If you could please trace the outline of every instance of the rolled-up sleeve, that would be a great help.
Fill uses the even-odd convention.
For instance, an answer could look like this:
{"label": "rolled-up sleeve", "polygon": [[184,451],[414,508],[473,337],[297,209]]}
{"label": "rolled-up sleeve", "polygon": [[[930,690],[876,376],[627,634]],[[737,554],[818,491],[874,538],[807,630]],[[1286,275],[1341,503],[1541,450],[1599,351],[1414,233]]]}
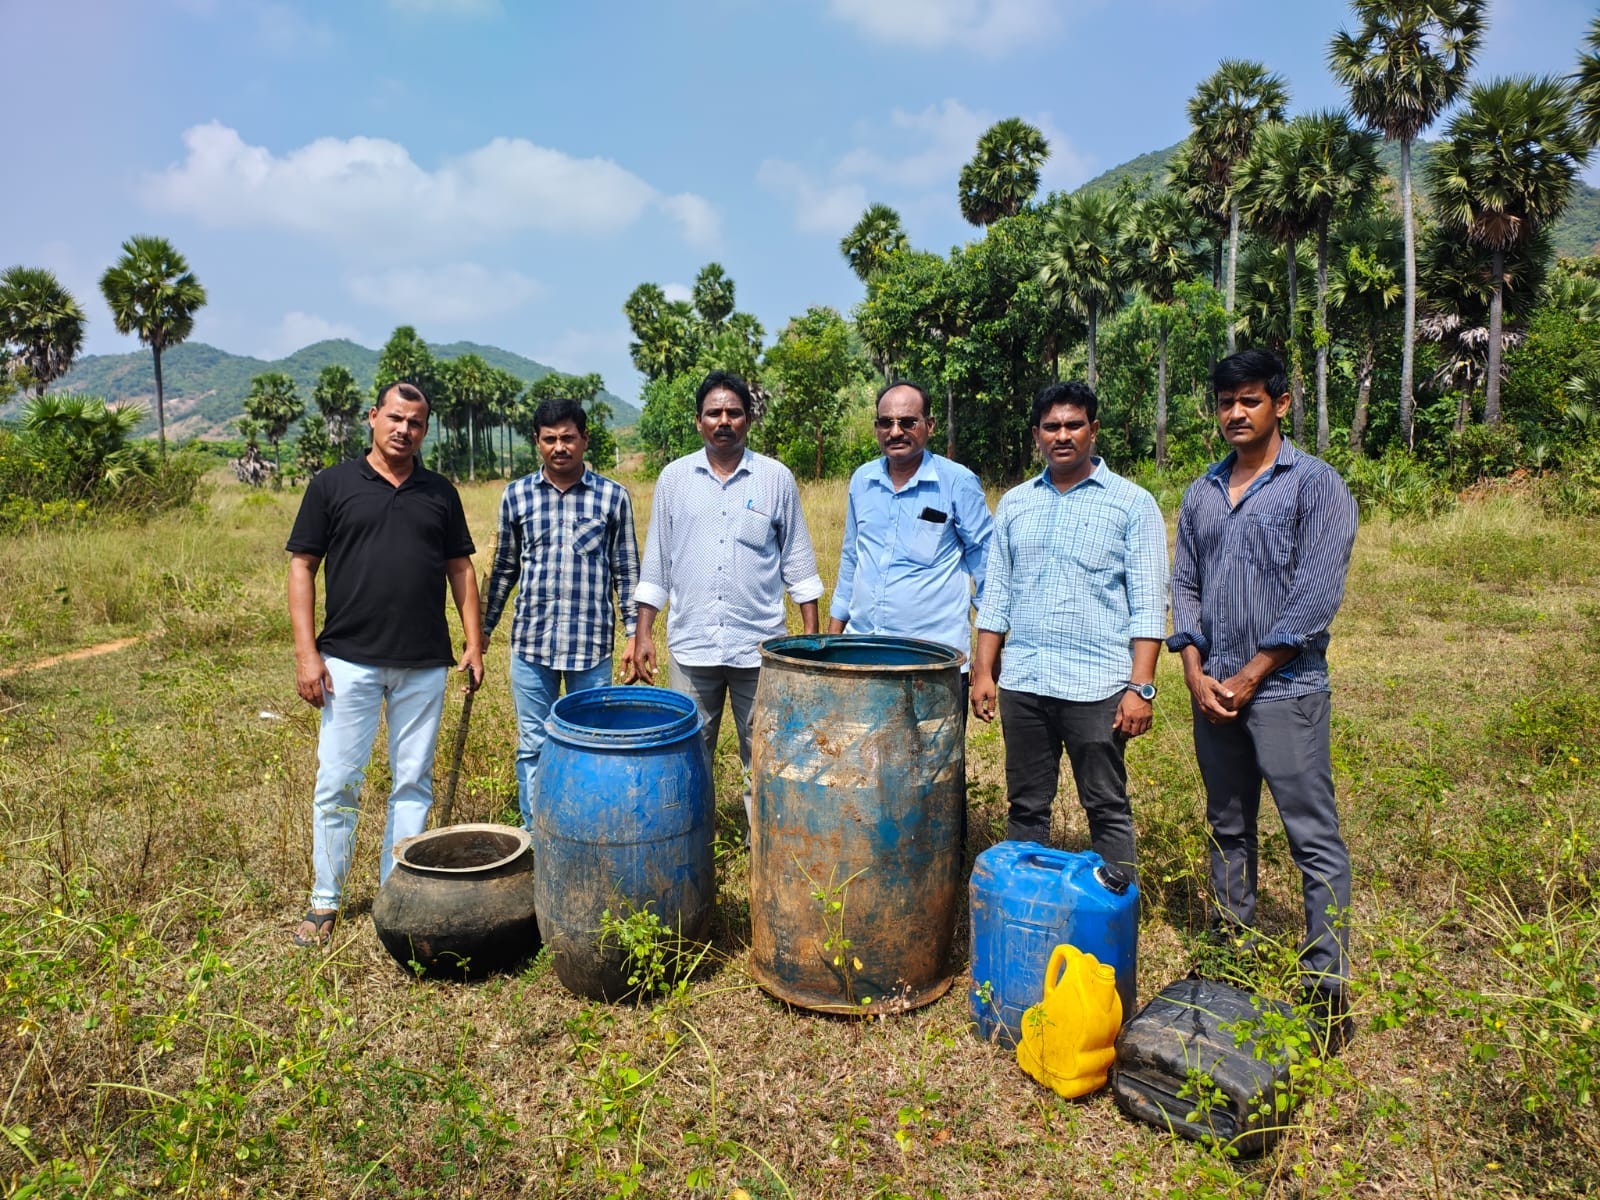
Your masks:
{"label": "rolled-up sleeve", "polygon": [[817,567],[813,545],[800,503],[798,488],[791,475],[786,472],[782,491],[782,520],[781,575],[791,598],[797,605],[817,600],[823,595],[825,588]]}
{"label": "rolled-up sleeve", "polygon": [[982,600],[975,626],[980,630],[1003,634],[1010,632],[1011,555],[1007,504],[1002,500],[992,524],[992,535],[987,549],[982,586]]}
{"label": "rolled-up sleeve", "polygon": [[1143,500],[1130,512],[1127,552],[1127,586],[1129,606],[1129,637],[1143,639],[1160,639],[1166,632],[1166,603],[1168,576],[1165,524],[1156,501],[1146,493]]}

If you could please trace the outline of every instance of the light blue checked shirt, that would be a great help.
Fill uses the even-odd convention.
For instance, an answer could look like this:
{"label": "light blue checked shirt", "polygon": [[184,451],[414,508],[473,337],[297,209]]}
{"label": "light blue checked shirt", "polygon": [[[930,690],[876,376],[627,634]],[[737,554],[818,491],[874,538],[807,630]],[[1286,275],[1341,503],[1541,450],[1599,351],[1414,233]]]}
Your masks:
{"label": "light blue checked shirt", "polygon": [[1103,700],[1125,689],[1132,673],[1132,639],[1164,636],[1167,559],[1165,526],[1157,503],[1147,491],[1113,473],[1096,457],[1092,474],[1063,494],[1050,481],[1048,471],[1006,492],[997,508],[977,629],[1006,635],[999,684],[1004,689],[1081,702]]}
{"label": "light blue checked shirt", "polygon": [[669,463],[657,480],[636,601],[667,612],[667,645],[672,656],[683,666],[759,667],[761,641],[785,633],[784,589],[798,605],[819,599],[824,590],[793,474],[781,463],[748,450],[728,480],[717,478],[703,449]]}
{"label": "light blue checked shirt", "polygon": [[483,626],[485,640],[496,629],[513,586],[518,590],[511,632],[511,651],[526,660],[559,672],[588,670],[613,653],[615,640],[614,592],[628,637],[636,628],[635,588],[638,577],[638,554],[630,496],[620,484],[586,469],[580,480],[563,493],[543,478],[542,470],[516,480],[506,487],[501,501],[495,559],[489,582]]}
{"label": "light blue checked shirt", "polygon": [[1327,656],[1329,627],[1341,603],[1348,564],[1358,525],[1358,507],[1335,469],[1284,439],[1274,464],[1254,480],[1236,505],[1229,505],[1228,482],[1236,456],[1231,453],[1188,487],[1180,509],[1172,583],[1173,634],[1167,645],[1175,652],[1192,643],[1199,649],[1206,674],[1221,681],[1233,675],[1260,650],[1284,646],[1301,652],[1263,682],[1252,700],[1257,703],[1329,690]]}
{"label": "light blue checked shirt", "polygon": [[838,576],[829,614],[847,623],[847,632],[930,639],[971,655],[970,618],[975,580],[981,604],[985,563],[993,524],[980,482],[968,468],[926,450],[921,464],[908,483],[896,492],[883,457],[863,465],[852,475]]}

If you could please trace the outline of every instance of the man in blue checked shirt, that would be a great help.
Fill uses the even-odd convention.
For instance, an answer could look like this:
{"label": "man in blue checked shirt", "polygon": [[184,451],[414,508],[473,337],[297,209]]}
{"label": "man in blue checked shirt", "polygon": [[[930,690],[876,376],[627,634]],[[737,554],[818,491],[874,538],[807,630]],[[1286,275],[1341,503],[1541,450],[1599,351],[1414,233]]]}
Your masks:
{"label": "man in blue checked shirt", "polygon": [[[1094,454],[1098,402],[1087,385],[1072,382],[1049,385],[1035,398],[1030,425],[1046,467],[1039,476],[1008,491],[997,508],[979,616],[970,703],[975,717],[992,721],[998,706],[1005,743],[1009,813],[1006,838],[1047,844],[1063,749],[1068,755],[1095,852],[1131,877],[1137,878],[1134,826],[1126,790],[1125,744],[1151,728],[1156,691],[1153,681],[1165,619],[1167,568],[1165,524],[1151,494],[1114,473]],[[994,670],[1004,644],[1003,666],[997,683]]]}
{"label": "man in blue checked shirt", "polygon": [[875,432],[884,457],[859,467],[852,476],[837,581],[830,609],[829,631],[894,635],[932,640],[971,654],[970,616],[975,582],[981,602],[985,563],[993,526],[980,481],[969,469],[925,449],[935,428],[928,393],[915,383],[897,380],[878,393]]}
{"label": "man in blue checked shirt", "polygon": [[1272,791],[1302,883],[1307,934],[1300,953],[1310,1003],[1328,1020],[1331,1038],[1344,1040],[1351,867],[1339,827],[1331,769],[1327,651],[1330,625],[1340,605],[1358,518],[1357,506],[1337,471],[1294,446],[1279,429],[1292,400],[1283,363],[1269,351],[1245,350],[1219,362],[1213,372],[1218,422],[1233,451],[1187,488],[1180,511],[1172,585],[1173,632],[1167,646],[1180,654],[1193,704],[1196,755],[1207,793],[1214,934],[1247,938],[1255,922],[1258,854],[1257,821],[1263,780]]}
{"label": "man in blue checked shirt", "polygon": [[568,692],[611,684],[617,608],[627,637],[624,661],[631,661],[636,624],[634,593],[638,577],[638,553],[630,498],[623,486],[586,468],[587,416],[578,400],[558,399],[543,401],[533,413],[541,470],[510,483],[501,499],[496,550],[483,625],[484,646],[499,621],[512,588],[518,589],[511,634],[510,681],[518,725],[517,772],[519,804],[525,827],[533,829],[533,799],[547,718],[563,684]]}

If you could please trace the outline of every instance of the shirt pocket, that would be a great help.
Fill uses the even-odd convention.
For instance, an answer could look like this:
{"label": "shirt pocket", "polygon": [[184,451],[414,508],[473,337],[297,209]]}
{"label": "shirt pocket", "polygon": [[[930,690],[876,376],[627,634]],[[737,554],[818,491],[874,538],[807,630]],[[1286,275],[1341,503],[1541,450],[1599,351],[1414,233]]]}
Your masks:
{"label": "shirt pocket", "polygon": [[774,539],[775,532],[772,517],[752,507],[747,507],[740,510],[735,521],[735,534],[738,541],[745,546],[757,551],[765,550]]}
{"label": "shirt pocket", "polygon": [[1108,514],[1092,514],[1082,518],[1073,531],[1069,557],[1079,571],[1091,575],[1100,575],[1120,569],[1124,555],[1124,535],[1121,523]]}
{"label": "shirt pocket", "polygon": [[1245,557],[1258,568],[1276,572],[1288,566],[1293,558],[1294,532],[1292,523],[1288,518],[1270,514],[1247,514],[1243,537]]}
{"label": "shirt pocket", "polygon": [[575,520],[571,533],[570,545],[576,555],[587,557],[598,555],[605,545],[606,523],[603,519],[587,518]]}
{"label": "shirt pocket", "polygon": [[905,539],[903,551],[907,559],[916,565],[929,566],[936,562],[939,556],[948,522],[933,522],[917,517],[911,523]]}

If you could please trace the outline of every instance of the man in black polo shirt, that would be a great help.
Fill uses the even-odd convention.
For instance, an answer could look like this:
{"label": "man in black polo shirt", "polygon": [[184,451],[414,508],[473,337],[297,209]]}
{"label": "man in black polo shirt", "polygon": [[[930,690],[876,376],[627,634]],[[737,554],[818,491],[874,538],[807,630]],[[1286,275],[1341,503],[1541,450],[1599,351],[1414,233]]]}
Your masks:
{"label": "man in black polo shirt", "polygon": [[[373,445],[363,458],[322,471],[310,481],[286,548],[289,552],[288,599],[295,646],[297,692],[321,712],[313,822],[314,883],[309,909],[292,937],[301,946],[326,944],[338,912],[359,812],[359,792],[382,710],[387,706],[392,787],[380,861],[380,883],[389,876],[395,842],[423,831],[432,799],[432,769],[448,670],[454,659],[443,603],[446,580],[463,623],[466,647],[458,666],[474,689],[482,679],[480,614],[472,542],[458,493],[447,479],[422,467],[417,455],[427,430],[430,403],[417,387],[401,382],[384,390],[368,416]],[[325,624],[314,638],[316,572],[326,562]]]}

